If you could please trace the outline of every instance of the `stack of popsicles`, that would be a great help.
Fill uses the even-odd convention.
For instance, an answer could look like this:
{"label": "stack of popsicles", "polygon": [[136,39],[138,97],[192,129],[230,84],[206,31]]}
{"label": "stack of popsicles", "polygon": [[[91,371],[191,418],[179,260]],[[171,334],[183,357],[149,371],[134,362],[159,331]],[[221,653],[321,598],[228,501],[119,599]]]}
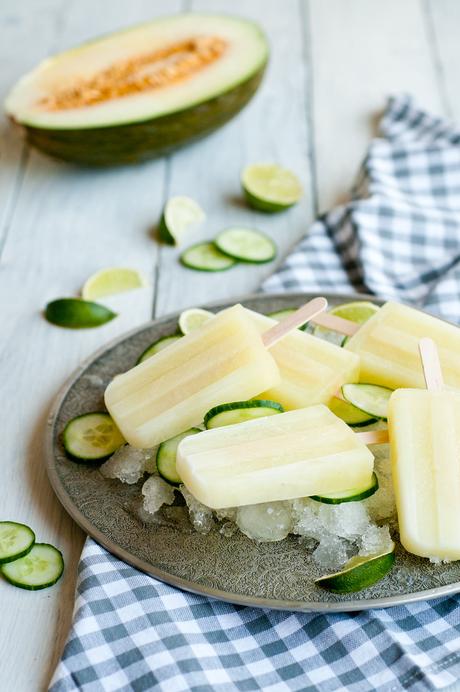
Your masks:
{"label": "stack of popsicles", "polygon": [[[186,487],[199,500],[213,509],[346,491],[369,483],[373,469],[373,456],[363,440],[325,406],[343,383],[361,381],[399,389],[390,400],[389,427],[402,545],[418,555],[460,559],[460,393],[453,391],[460,388],[460,330],[433,317],[394,303],[387,303],[364,326],[347,328],[348,335],[357,330],[342,349],[301,331],[284,328],[271,319],[237,305],[215,316],[197,330],[116,379],[106,388],[106,406],[128,442],[136,447],[151,447],[201,422],[206,411],[218,404],[261,396],[281,402],[288,411],[278,415],[207,431],[184,439],[178,447],[177,468]],[[423,390],[425,380],[418,349],[421,337],[431,336],[437,345],[447,389]],[[310,315],[318,323],[333,326],[334,317],[323,317],[319,308]],[[339,332],[345,320],[335,320]]]}

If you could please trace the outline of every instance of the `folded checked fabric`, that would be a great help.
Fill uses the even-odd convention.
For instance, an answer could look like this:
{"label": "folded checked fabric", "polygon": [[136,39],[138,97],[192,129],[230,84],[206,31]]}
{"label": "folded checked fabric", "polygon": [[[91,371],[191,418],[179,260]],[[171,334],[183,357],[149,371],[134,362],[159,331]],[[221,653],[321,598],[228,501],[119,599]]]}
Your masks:
{"label": "folded checked fabric", "polygon": [[[51,683],[51,691],[148,690],[212,692],[318,690],[322,692],[345,690],[356,692],[442,689],[460,679],[460,597],[456,596],[389,608],[342,614],[296,613],[238,606],[179,590],[130,567],[88,538],[80,562],[73,622],[65,649]],[[319,218],[279,270],[263,284],[263,291],[363,292],[420,306],[453,322],[460,322],[460,129],[419,109],[407,95],[391,98],[381,123],[381,135],[371,143],[350,202]]]}

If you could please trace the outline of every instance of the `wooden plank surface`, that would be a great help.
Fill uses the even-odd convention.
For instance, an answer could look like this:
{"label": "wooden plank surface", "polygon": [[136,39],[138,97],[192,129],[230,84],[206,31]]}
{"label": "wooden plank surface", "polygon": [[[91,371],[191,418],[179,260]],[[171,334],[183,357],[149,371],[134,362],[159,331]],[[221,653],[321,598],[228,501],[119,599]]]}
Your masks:
{"label": "wooden plank surface", "polygon": [[[460,104],[456,82],[460,60],[458,36],[458,4],[455,0],[389,1],[369,0],[291,0],[282,4],[277,0],[134,0],[78,0],[3,0],[0,9],[0,92],[1,98],[19,75],[49,54],[99,34],[162,14],[192,9],[230,12],[260,20],[272,44],[272,57],[264,84],[250,106],[230,124],[202,142],[169,157],[135,167],[103,171],[82,170],[53,161],[28,149],[3,119],[0,125],[0,292],[2,299],[2,340],[0,348],[0,373],[6,405],[0,421],[4,496],[2,516],[32,524],[40,538],[60,546],[66,556],[66,575],[57,587],[38,593],[21,592],[0,581],[2,624],[0,632],[0,691],[28,692],[44,688],[59,655],[71,615],[76,565],[84,536],[55,501],[44,474],[42,442],[48,408],[61,385],[81,360],[114,336],[155,315],[254,290],[275,266],[239,267],[215,276],[192,272],[179,266],[176,249],[158,246],[153,232],[165,200],[172,194],[189,194],[203,205],[208,219],[195,238],[206,238],[229,225],[242,224],[261,228],[275,239],[280,249],[279,261],[307,228],[317,208],[328,208],[347,192],[373,128],[372,115],[383,107],[386,94],[404,89],[415,93],[425,106],[460,117]],[[48,299],[77,293],[86,277],[102,266],[137,266],[150,280],[151,288],[115,301],[122,316],[99,330],[76,333],[50,327],[39,314]],[[303,181],[306,195],[299,205],[286,214],[271,217],[251,212],[242,203],[238,177],[245,163],[274,159],[294,169]]]}

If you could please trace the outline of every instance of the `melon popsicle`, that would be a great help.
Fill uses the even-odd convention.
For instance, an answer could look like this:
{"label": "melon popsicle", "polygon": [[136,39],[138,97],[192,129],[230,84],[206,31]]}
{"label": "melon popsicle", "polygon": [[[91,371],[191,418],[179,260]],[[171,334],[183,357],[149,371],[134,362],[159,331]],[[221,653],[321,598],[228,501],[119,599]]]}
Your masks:
{"label": "melon popsicle", "polygon": [[176,462],[177,470],[184,484],[194,497],[207,506],[217,509],[344,491],[369,484],[373,469],[373,455],[355,433],[323,404],[224,427],[212,429],[184,439],[179,445]]}
{"label": "melon popsicle", "polygon": [[[280,371],[281,379],[278,385],[264,391],[260,397],[280,402],[285,409],[296,409],[319,403],[327,404],[344,383],[359,382],[360,359],[358,355],[298,329],[288,334],[270,349]],[[277,321],[248,309],[247,311],[256,326],[261,333],[271,328]]]}
{"label": "melon popsicle", "polygon": [[[430,382],[429,374],[427,379],[428,389],[400,389],[394,392],[390,399],[388,415],[393,483],[394,483],[401,542],[407,551],[423,557],[454,560],[460,559],[460,392],[442,389],[440,378]],[[424,341],[426,347],[433,352],[434,346]]]}
{"label": "melon popsicle", "polygon": [[360,375],[360,382],[379,384],[392,389],[407,387],[423,388],[425,384],[418,349],[419,340],[423,337],[431,337],[437,345],[445,380],[447,386],[460,389],[460,328],[407,306],[388,301],[376,314],[359,328],[355,335],[346,342],[345,349],[359,355],[361,360]]}
{"label": "melon popsicle", "polygon": [[273,357],[267,349],[300,323],[304,316],[308,319],[328,305],[324,298],[316,298],[261,337],[242,306],[236,305],[224,311],[176,342],[112,381],[106,389],[105,400],[107,408],[126,440],[135,447],[145,448],[154,446],[202,422],[205,413],[214,406],[228,401],[248,399],[277,384],[280,378],[279,370]]}

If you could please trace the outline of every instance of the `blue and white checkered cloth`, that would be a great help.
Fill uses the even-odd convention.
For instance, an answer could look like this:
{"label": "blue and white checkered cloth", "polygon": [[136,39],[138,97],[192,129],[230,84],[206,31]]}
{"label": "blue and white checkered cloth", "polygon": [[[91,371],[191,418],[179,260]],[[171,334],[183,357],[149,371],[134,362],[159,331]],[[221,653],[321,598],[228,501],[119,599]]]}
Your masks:
{"label": "blue and white checkered cloth", "polygon": [[[327,692],[334,690],[395,692],[407,689],[416,692],[446,687],[460,678],[460,598],[452,597],[383,610],[327,615],[265,610],[228,604],[178,590],[128,566],[88,538],[80,563],[73,626],[51,685],[51,691],[148,690],[211,692],[316,690]],[[264,291],[365,291],[386,298],[420,305],[453,321],[460,321],[460,130],[418,109],[407,96],[391,99],[381,125],[381,137],[372,142],[351,202],[319,219],[279,271],[264,284]]]}

